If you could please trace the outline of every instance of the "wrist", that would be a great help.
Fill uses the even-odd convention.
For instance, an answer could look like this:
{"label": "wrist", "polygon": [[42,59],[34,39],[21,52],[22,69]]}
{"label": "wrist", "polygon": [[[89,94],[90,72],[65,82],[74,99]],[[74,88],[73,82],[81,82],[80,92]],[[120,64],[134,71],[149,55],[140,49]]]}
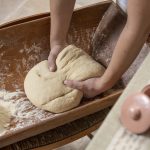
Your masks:
{"label": "wrist", "polygon": [[60,52],[61,51],[68,45],[65,43],[55,42],[51,44],[51,49],[50,53],[53,55],[57,56]]}
{"label": "wrist", "polygon": [[98,78],[98,81],[96,83],[96,87],[97,89],[100,93],[112,88],[114,86],[117,81],[116,81],[111,78],[109,78],[103,75],[102,77]]}
{"label": "wrist", "polygon": [[123,73],[122,73],[121,69],[113,69],[112,65],[111,68],[109,65],[108,67],[104,73],[102,77],[103,79],[106,83],[106,84],[110,84],[108,85],[113,86],[115,83],[116,85],[116,83],[121,77]]}
{"label": "wrist", "polygon": [[50,45],[51,49],[52,49],[56,47],[63,47],[67,46],[67,42],[62,40],[50,40]]}

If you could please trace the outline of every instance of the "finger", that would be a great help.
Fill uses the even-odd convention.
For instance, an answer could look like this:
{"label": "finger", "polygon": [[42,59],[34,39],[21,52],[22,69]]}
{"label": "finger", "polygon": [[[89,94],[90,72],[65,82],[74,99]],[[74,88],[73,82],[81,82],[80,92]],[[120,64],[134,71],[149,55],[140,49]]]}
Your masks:
{"label": "finger", "polygon": [[50,55],[48,58],[49,71],[50,70],[52,72],[56,71],[57,67],[56,69],[56,56],[51,54]]}
{"label": "finger", "polygon": [[83,90],[84,86],[83,82],[81,81],[67,80],[65,80],[64,83],[65,85],[71,88],[78,89],[79,90]]}

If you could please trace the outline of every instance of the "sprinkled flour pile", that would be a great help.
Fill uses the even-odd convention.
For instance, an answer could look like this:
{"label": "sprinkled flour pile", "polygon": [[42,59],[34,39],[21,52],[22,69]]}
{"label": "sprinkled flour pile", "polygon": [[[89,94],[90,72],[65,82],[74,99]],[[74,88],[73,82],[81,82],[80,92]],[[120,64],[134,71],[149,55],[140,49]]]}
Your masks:
{"label": "sprinkled flour pile", "polygon": [[40,120],[44,120],[46,118],[51,116],[51,113],[47,112],[37,108],[30,103],[26,97],[23,91],[9,92],[4,90],[0,90],[0,102],[8,102],[11,106],[15,107],[15,111],[12,117],[13,118],[10,125],[9,131],[16,130],[19,128],[22,128],[35,123],[39,122]]}
{"label": "sprinkled flour pile", "polygon": [[9,126],[11,119],[12,115],[13,115],[15,110],[12,104],[11,106],[10,103],[6,102],[4,102],[0,101],[0,134],[1,134],[5,133],[7,129]]}

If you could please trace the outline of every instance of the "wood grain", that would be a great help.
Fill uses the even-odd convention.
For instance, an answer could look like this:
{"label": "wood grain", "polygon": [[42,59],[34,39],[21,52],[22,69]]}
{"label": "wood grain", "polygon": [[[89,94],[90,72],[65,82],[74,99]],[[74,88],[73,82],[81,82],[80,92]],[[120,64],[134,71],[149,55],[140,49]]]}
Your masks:
{"label": "wood grain", "polygon": [[39,148],[37,147],[42,147],[38,149],[40,150],[45,149],[50,149],[58,147],[73,141],[86,135],[97,129],[106,116],[110,109],[111,108],[107,108],[94,114],[92,114],[80,119],[78,119],[74,121],[50,130],[48,131],[33,137],[31,137],[29,138],[16,143],[2,149],[0,150],[6,150],[4,149],[13,150],[24,150],[33,149],[33,148],[37,149]]}

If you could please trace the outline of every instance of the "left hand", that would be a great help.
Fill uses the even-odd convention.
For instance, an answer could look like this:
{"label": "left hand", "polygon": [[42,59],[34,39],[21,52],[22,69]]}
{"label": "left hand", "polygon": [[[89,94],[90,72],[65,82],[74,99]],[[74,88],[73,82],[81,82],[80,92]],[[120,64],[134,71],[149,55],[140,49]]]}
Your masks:
{"label": "left hand", "polygon": [[105,84],[102,78],[91,78],[89,79],[88,79],[84,81],[67,80],[64,81],[64,84],[69,87],[72,88],[77,89],[83,92],[84,96],[85,97],[89,98],[94,97],[97,95],[98,95],[107,90],[112,87],[107,84]]}

